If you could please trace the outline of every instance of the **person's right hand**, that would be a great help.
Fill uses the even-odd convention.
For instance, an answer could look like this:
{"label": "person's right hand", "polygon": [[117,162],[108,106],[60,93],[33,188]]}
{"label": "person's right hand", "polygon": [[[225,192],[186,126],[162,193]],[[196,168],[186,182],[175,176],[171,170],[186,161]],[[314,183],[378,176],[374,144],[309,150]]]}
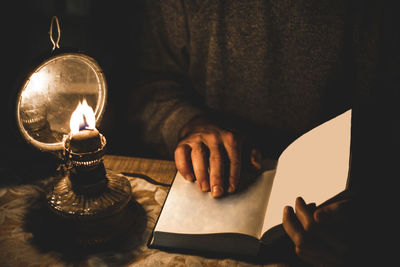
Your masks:
{"label": "person's right hand", "polygon": [[[221,197],[225,192],[232,193],[236,191],[239,183],[242,165],[242,158],[244,139],[243,135],[222,128],[207,119],[201,117],[190,121],[181,131],[181,139],[176,148],[174,154],[175,162],[177,169],[186,180],[192,181],[197,180],[200,190],[205,191],[211,191],[213,197]],[[259,150],[255,149],[251,149],[249,161],[250,160],[252,166],[257,170],[261,170],[261,154]]]}
{"label": "person's right hand", "polygon": [[297,197],[295,204],[295,212],[291,206],[285,206],[282,222],[284,229],[295,245],[295,253],[303,260],[309,263],[313,266],[346,266],[350,252],[350,246],[354,231],[354,218],[353,213],[354,209],[353,204],[351,199],[341,199],[321,207],[316,208],[306,204],[302,197]]}

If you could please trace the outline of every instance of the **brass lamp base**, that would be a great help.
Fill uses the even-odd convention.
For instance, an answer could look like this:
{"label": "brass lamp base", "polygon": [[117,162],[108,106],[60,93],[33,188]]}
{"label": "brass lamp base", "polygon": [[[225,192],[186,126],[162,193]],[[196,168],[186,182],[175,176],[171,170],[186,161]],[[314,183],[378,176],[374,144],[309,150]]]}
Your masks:
{"label": "brass lamp base", "polygon": [[74,241],[77,245],[89,246],[98,245],[111,240],[117,236],[122,234],[126,229],[122,226],[126,225],[124,216],[126,207],[131,199],[131,187],[128,179],[106,170],[103,164],[102,159],[104,145],[98,150],[94,152],[75,154],[69,151],[68,143],[67,142],[66,150],[70,160],[60,168],[54,183],[51,185],[46,193],[46,198],[48,206],[52,214],[56,215],[58,220],[62,220],[64,227],[68,228],[67,230],[72,233]]}
{"label": "brass lamp base", "polygon": [[64,225],[68,227],[75,237],[72,237],[77,245],[86,246],[100,245],[111,240],[118,235],[123,234],[124,228],[124,210],[131,199],[131,187],[128,179],[108,173],[99,182],[88,185],[77,185],[73,183],[74,175],[70,170],[60,176],[50,188],[46,194],[47,203],[50,211],[62,220]]}

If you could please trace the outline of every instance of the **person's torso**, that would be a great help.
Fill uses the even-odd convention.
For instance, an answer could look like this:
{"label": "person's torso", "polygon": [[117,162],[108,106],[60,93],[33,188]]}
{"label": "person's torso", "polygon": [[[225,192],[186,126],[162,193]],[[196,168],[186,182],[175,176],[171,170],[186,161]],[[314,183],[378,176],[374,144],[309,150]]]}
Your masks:
{"label": "person's torso", "polygon": [[266,1],[186,1],[186,8],[189,31],[190,74],[195,88],[204,98],[206,105],[212,109],[233,114],[258,125],[298,132],[303,132],[328,118],[349,108],[350,94],[346,81],[348,73],[345,60],[347,31],[346,25],[346,1]]}

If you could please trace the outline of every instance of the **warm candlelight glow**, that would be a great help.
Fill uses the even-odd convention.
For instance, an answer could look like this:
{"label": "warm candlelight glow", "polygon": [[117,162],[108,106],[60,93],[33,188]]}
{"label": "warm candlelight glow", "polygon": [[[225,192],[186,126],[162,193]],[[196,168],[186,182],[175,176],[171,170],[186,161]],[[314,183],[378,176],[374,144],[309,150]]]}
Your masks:
{"label": "warm candlelight glow", "polygon": [[95,114],[93,110],[87,103],[86,99],[83,99],[82,103],[80,102],[74,112],[72,113],[70,121],[70,126],[71,134],[75,134],[82,130],[86,129],[93,130],[95,129],[96,120],[95,118]]}
{"label": "warm candlelight glow", "polygon": [[27,85],[25,89],[22,93],[22,98],[25,99],[29,99],[37,97],[43,95],[42,98],[47,92],[47,87],[49,83],[50,79],[50,78],[49,74],[45,71],[39,71],[41,72],[36,72],[32,74]]}

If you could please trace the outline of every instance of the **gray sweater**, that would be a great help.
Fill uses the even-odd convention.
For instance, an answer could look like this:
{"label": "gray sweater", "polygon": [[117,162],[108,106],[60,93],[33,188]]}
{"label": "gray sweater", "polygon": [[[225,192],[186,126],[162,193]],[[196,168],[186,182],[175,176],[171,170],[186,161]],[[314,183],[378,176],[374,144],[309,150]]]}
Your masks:
{"label": "gray sweater", "polygon": [[363,20],[362,11],[353,8],[350,0],[301,0],[297,1],[283,0],[270,1],[256,0],[248,1],[218,0],[180,1],[176,0],[162,1],[148,0],[146,4],[143,32],[139,39],[141,43],[140,57],[141,81],[136,85],[133,95],[130,116],[131,123],[141,123],[143,140],[159,150],[160,155],[170,156],[178,141],[178,133],[182,126],[197,115],[206,114],[227,123],[229,127],[242,127],[257,135],[257,141],[268,147],[282,149],[294,138],[322,122],[351,108],[354,96],[366,91],[373,86],[375,64],[377,27],[374,20]]}

